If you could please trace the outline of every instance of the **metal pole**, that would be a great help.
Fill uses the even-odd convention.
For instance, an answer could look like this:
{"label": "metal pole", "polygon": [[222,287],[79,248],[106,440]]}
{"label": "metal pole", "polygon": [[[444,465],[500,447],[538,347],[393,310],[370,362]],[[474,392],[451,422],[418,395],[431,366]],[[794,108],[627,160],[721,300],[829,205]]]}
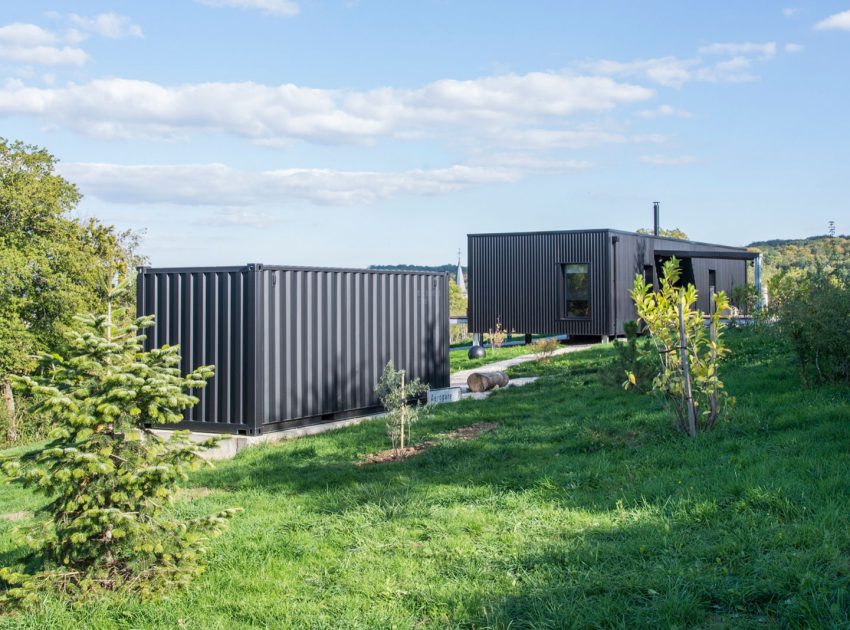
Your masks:
{"label": "metal pole", "polygon": [[656,237],[660,235],[660,202],[656,200],[653,204],[654,216],[654,228],[653,232]]}

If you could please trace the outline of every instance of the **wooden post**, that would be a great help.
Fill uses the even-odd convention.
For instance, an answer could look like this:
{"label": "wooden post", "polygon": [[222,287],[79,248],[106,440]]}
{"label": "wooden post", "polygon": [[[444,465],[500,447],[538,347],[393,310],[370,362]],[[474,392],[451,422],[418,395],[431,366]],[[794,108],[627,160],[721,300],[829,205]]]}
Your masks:
{"label": "wooden post", "polygon": [[692,392],[689,367],[689,361],[684,319],[684,297],[681,297],[678,304],[678,311],[680,334],[680,347],[683,376],[683,390],[684,402],[688,416],[688,432],[691,437],[696,437],[696,420],[692,397]]}
{"label": "wooden post", "polygon": [[401,397],[400,420],[400,449],[402,453],[404,450],[404,440],[405,418],[406,403],[405,390],[405,373],[403,369],[401,372]]}
{"label": "wooden post", "polygon": [[[717,362],[716,345],[718,337],[717,328],[717,324],[715,314],[716,309],[715,292],[712,288],[710,295],[710,327],[709,327],[711,347],[710,356],[710,364],[716,379],[717,375]],[[717,393],[714,387],[709,395],[709,418],[707,423],[709,428],[714,425],[717,415]]]}

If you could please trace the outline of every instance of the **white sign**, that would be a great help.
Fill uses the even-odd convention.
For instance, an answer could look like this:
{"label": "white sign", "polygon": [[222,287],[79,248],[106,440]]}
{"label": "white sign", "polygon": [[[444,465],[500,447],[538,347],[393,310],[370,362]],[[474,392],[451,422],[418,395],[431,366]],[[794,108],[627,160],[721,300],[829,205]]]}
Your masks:
{"label": "white sign", "polygon": [[461,388],[457,387],[448,387],[450,388],[434,389],[430,389],[428,392],[428,404],[435,404],[457,402],[461,400]]}

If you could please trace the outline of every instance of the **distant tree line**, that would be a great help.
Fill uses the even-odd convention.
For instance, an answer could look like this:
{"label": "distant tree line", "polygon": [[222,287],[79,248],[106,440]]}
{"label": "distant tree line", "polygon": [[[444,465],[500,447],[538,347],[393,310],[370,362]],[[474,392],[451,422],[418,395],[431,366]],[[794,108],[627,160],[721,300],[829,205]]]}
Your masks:
{"label": "distant tree line", "polygon": [[[373,270],[405,271],[420,272],[455,273],[458,265],[450,264],[435,266],[415,265],[405,264],[385,265],[379,264],[377,265],[369,265],[368,269]],[[462,267],[464,274],[468,273],[468,267]]]}

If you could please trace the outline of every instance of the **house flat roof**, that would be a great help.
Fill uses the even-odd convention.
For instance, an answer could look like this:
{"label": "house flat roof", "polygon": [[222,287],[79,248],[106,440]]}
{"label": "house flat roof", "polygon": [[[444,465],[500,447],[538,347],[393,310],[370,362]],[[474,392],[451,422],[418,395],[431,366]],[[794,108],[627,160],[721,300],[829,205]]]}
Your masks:
{"label": "house flat roof", "polygon": [[680,239],[664,236],[656,236],[652,234],[644,234],[623,230],[607,228],[598,228],[594,229],[558,230],[522,231],[485,233],[473,233],[466,236],[471,237],[515,236],[530,235],[546,235],[569,234],[601,232],[648,238],[667,241],[680,244],[685,243],[745,252],[750,251],[745,247],[724,245],[699,241]]}

